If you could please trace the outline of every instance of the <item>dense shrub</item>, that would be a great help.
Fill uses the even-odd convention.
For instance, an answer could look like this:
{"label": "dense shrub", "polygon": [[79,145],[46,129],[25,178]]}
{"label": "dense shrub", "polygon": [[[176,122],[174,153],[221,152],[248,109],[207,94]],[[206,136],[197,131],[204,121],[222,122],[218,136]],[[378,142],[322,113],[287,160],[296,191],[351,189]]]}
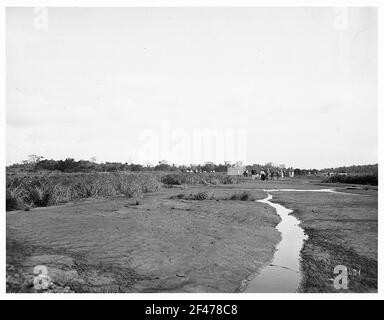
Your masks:
{"label": "dense shrub", "polygon": [[24,209],[23,205],[22,201],[15,192],[13,192],[7,189],[6,192],[6,209],[7,211],[12,210]]}
{"label": "dense shrub", "polygon": [[229,184],[233,184],[241,182],[241,177],[232,176],[228,176],[224,173],[173,173],[171,174],[166,174],[161,177],[161,182],[168,186],[175,185],[180,185],[184,184],[193,185],[199,185],[201,184],[206,185]]}
{"label": "dense shrub", "polygon": [[184,182],[181,181],[185,179],[182,179],[182,174],[176,175],[178,174],[167,174],[161,178],[161,182],[165,184],[166,185],[180,185]]}
{"label": "dense shrub", "polygon": [[225,184],[233,184],[237,182],[237,179],[233,176],[226,176],[222,179],[222,183]]}
{"label": "dense shrub", "polygon": [[228,199],[231,200],[250,201],[253,201],[265,198],[268,195],[263,191],[242,191],[244,192],[240,192],[232,194]]}
{"label": "dense shrub", "polygon": [[201,191],[194,194],[190,194],[188,198],[186,199],[193,200],[205,200],[212,199],[212,196],[209,195],[208,192],[204,191]]}
{"label": "dense shrub", "polygon": [[7,175],[6,188],[6,210],[19,209],[30,206],[47,206],[59,204],[80,199],[121,195],[131,198],[141,197],[143,193],[152,192],[159,190],[161,185],[158,179],[153,175],[141,173],[136,174],[124,173],[65,173],[35,174],[30,173],[26,174]]}
{"label": "dense shrub", "polygon": [[376,175],[336,175],[327,178],[321,182],[332,183],[340,183],[353,184],[372,185],[377,186],[378,184],[378,176]]}
{"label": "dense shrub", "polygon": [[250,193],[246,192],[240,192],[242,193],[237,193],[233,194],[230,198],[232,200],[238,200],[245,201],[252,200],[252,197]]}
{"label": "dense shrub", "polygon": [[211,193],[206,192],[208,191],[199,191],[199,192],[187,194],[178,194],[174,196],[171,197],[171,199],[175,199],[194,200],[211,200],[215,199],[214,195]]}
{"label": "dense shrub", "polygon": [[246,191],[233,193],[232,194],[225,192],[224,193],[220,192],[214,192],[216,191],[211,192],[203,190],[205,191],[198,191],[194,193],[182,193],[175,195],[171,196],[171,199],[195,200],[218,200],[216,201],[225,200],[231,200],[250,201],[254,201],[263,199],[267,197],[267,193],[265,191],[259,190]]}
{"label": "dense shrub", "polygon": [[[8,173],[6,177],[6,206],[7,210],[20,209],[37,206],[50,206],[87,198],[97,198],[121,195],[131,198],[139,198],[145,193],[154,192],[160,189],[162,183],[167,186],[180,185],[218,184],[223,183],[225,184],[241,182],[241,178],[235,177],[229,177],[224,174],[192,173],[173,173],[169,174],[157,173],[100,172],[88,173],[69,173],[42,171],[43,172],[13,173]],[[197,196],[197,198],[205,198],[203,194]]]}

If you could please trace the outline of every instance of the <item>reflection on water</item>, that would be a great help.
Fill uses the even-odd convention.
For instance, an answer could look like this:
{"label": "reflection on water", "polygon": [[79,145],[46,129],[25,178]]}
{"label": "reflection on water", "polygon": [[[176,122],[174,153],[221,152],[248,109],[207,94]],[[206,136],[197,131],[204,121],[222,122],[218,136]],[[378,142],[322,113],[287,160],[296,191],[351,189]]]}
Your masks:
{"label": "reflection on water", "polygon": [[[300,253],[303,243],[307,236],[299,225],[300,221],[290,214],[292,210],[286,208],[279,204],[271,202],[272,197],[269,193],[267,198],[257,202],[266,203],[275,208],[277,213],[282,219],[276,228],[281,232],[282,241],[278,244],[271,264],[263,269],[255,278],[248,283],[245,292],[275,292],[280,293],[291,292],[297,292],[301,280],[300,267]],[[305,190],[295,189],[270,189],[263,191],[270,192],[277,192],[281,191],[292,192],[322,192],[342,194],[353,196],[360,194],[346,193],[330,189]]]}
{"label": "reflection on water", "polygon": [[271,202],[272,196],[269,194],[267,198],[259,201],[268,204],[276,209],[277,214],[282,218],[281,222],[276,226],[277,230],[281,232],[282,241],[278,244],[271,264],[262,270],[254,279],[249,282],[245,292],[276,292],[280,293],[287,292],[297,292],[301,280],[300,269],[300,252],[303,245],[303,241],[307,238],[302,228],[298,226],[300,221],[293,216],[288,214],[293,211],[278,204]]}

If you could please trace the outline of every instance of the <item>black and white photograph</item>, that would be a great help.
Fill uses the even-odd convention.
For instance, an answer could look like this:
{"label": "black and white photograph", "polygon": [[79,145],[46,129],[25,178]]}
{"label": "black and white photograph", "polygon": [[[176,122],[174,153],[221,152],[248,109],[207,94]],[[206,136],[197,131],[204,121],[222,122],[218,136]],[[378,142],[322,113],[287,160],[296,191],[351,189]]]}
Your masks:
{"label": "black and white photograph", "polygon": [[[49,297],[62,296],[85,297],[89,294],[139,296],[146,294],[193,293],[191,300],[202,294],[234,294],[241,299],[256,294],[292,294],[295,298],[305,294],[378,294],[379,102],[379,10],[376,6],[111,6],[5,6],[5,26],[4,195],[4,285],[6,294]],[[236,305],[223,306],[211,311],[236,314]],[[161,312],[153,305],[146,315]]]}

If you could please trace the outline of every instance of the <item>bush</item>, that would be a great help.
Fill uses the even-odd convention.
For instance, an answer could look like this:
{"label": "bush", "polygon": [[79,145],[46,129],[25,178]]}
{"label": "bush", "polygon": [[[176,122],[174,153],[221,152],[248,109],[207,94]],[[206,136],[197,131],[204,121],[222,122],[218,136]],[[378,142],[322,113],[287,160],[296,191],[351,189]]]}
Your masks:
{"label": "bush", "polygon": [[208,192],[204,191],[200,191],[196,193],[192,193],[188,195],[186,194],[178,194],[176,195],[171,197],[171,199],[175,199],[194,200],[211,200],[215,199],[213,195],[214,194],[209,194]]}
{"label": "bush", "polygon": [[7,189],[6,192],[6,211],[14,210],[18,210],[23,208],[23,205],[21,199],[14,193]]}
{"label": "bush", "polygon": [[238,183],[242,180],[239,177],[229,176],[223,173],[173,173],[171,174],[166,174],[161,177],[161,182],[168,186],[185,184],[192,185],[197,185],[201,184],[206,185],[213,184],[211,185],[226,184],[233,184]]}
{"label": "bush", "polygon": [[377,186],[378,184],[378,176],[376,175],[336,175],[327,178],[321,182],[330,183],[337,183],[356,184],[368,185]]}
{"label": "bush", "polygon": [[121,173],[47,173],[32,174],[34,173],[11,175],[7,174],[6,181],[6,206],[7,210],[21,209],[22,206],[46,206],[55,205],[77,200],[88,198],[108,197],[110,196],[123,195],[130,198],[136,198],[141,197],[143,193],[152,192],[159,190],[161,186],[160,181],[153,175],[141,173],[133,174],[121,172]]}
{"label": "bush", "polygon": [[173,174],[169,174],[167,175],[166,175],[161,178],[161,182],[165,184],[166,185],[181,185],[182,183],[182,177],[181,175]]}
{"label": "bush", "polygon": [[232,184],[237,183],[236,178],[232,176],[226,176],[222,179],[222,183],[225,184]]}
{"label": "bush", "polygon": [[249,192],[244,192],[246,191],[239,193],[237,193],[233,194],[230,198],[230,200],[235,200],[248,201],[252,201],[256,200],[256,197],[252,194]]}
{"label": "bush", "polygon": [[[221,173],[212,174],[208,173],[177,173],[167,174],[141,173],[113,172],[75,173],[70,173],[46,171],[40,172],[16,173],[7,173],[6,178],[6,210],[22,209],[27,207],[40,206],[48,206],[62,204],[67,202],[90,198],[98,198],[122,195],[131,198],[140,198],[145,193],[158,191],[161,187],[161,182],[165,185],[169,186],[178,185],[221,184],[237,183],[242,180],[237,177],[229,177],[225,174]],[[197,194],[192,198],[201,199],[205,199],[205,194]],[[68,165],[73,162],[67,161]]]}
{"label": "bush", "polygon": [[191,195],[187,198],[190,200],[207,200],[213,198],[211,197],[210,197],[206,191],[203,191],[199,192],[195,194],[189,194]]}

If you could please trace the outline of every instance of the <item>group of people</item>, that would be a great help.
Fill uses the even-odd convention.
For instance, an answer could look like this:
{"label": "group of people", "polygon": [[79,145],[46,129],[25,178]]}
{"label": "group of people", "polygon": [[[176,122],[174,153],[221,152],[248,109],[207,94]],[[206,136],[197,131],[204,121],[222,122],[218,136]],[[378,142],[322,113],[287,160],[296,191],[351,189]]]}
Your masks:
{"label": "group of people", "polygon": [[274,178],[279,179],[280,177],[284,177],[284,175],[283,171],[279,172],[275,172],[275,171],[269,169],[265,170],[260,170],[262,171],[258,172],[254,169],[251,169],[249,173],[249,170],[247,169],[243,172],[243,176],[246,177],[251,176],[253,180],[257,179],[261,179],[262,181],[272,179]]}

